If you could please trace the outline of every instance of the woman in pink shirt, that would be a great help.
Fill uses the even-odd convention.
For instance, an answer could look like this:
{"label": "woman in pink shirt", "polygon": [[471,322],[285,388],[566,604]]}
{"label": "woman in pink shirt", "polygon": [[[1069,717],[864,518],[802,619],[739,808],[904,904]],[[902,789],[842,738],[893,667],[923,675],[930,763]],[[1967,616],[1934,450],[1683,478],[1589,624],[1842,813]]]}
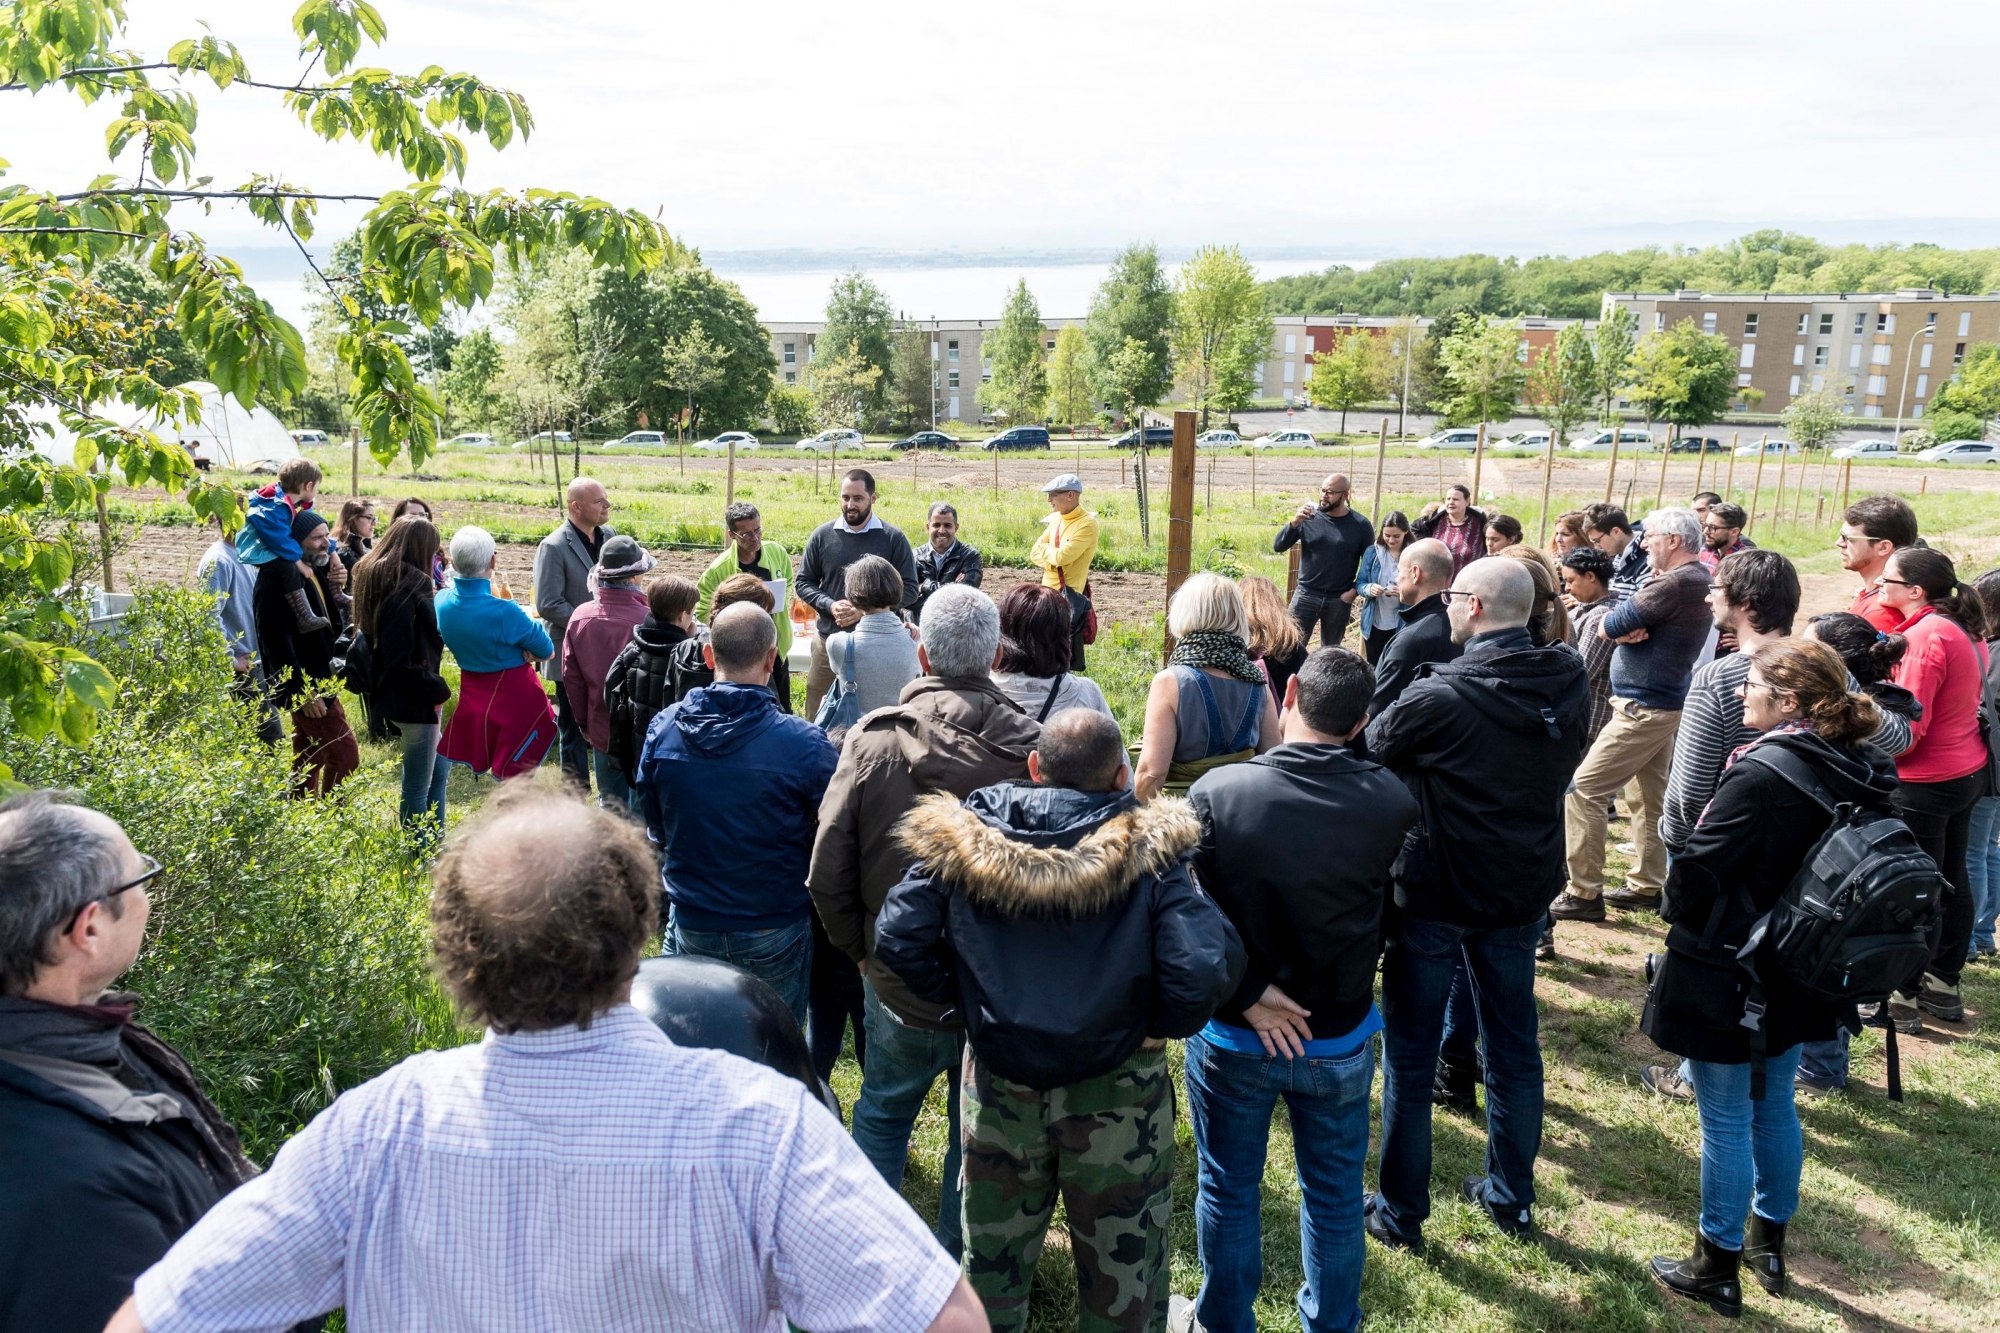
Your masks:
{"label": "woman in pink shirt", "polygon": [[1921,703],[1922,715],[1911,725],[1913,744],[1896,759],[1900,783],[1896,808],[1946,879],[1941,934],[1926,972],[1889,1000],[1890,1016],[1901,1032],[1919,1032],[1924,1011],[1947,1022],[1963,1022],[1964,1012],[1958,985],[1973,927],[1974,908],[1967,869],[1971,808],[1987,791],[1988,750],[1977,719],[1984,675],[1976,641],[1984,638],[1983,616],[1977,599],[1958,581],[1952,560],[1932,549],[1905,546],[1890,557],[1878,582],[1881,603],[1905,617],[1896,629],[1909,643],[1894,679]]}

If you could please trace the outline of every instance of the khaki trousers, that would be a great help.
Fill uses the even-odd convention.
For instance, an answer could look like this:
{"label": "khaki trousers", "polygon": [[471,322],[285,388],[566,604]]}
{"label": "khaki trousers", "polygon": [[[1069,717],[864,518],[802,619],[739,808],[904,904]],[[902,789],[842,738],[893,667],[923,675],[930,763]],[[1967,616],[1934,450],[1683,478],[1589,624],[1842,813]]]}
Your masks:
{"label": "khaki trousers", "polygon": [[816,632],[811,636],[809,669],[807,676],[805,717],[809,722],[816,717],[822,701],[834,682],[834,674],[825,647],[825,636]]}
{"label": "khaki trousers", "polygon": [[1667,867],[1666,850],[1657,833],[1681,711],[1654,709],[1613,695],[1611,716],[1576,772],[1564,806],[1569,894],[1580,899],[1595,899],[1603,893],[1608,803],[1628,782],[1637,785],[1638,798],[1631,819],[1636,856],[1626,882],[1631,892],[1658,895],[1664,887]]}

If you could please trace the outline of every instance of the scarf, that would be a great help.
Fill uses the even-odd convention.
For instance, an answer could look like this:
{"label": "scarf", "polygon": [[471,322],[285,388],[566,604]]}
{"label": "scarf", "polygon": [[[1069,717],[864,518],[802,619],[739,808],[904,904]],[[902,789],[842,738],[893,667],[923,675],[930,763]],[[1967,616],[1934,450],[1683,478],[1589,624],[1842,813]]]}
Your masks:
{"label": "scarf", "polygon": [[1170,658],[1171,665],[1219,669],[1240,680],[1257,685],[1267,684],[1266,677],[1249,659],[1244,641],[1236,636],[1223,631],[1205,630],[1191,633],[1177,641]]}
{"label": "scarf", "polygon": [[123,1031],[136,1007],[130,996],[111,994],[101,1004],[81,1006],[58,1005],[16,996],[0,997],[0,1048],[95,1065],[116,1066],[120,1059]]}
{"label": "scarf", "polygon": [[1801,718],[1787,721],[1762,733],[1743,745],[1735,748],[1726,759],[1724,766],[1725,771],[1734,765],[1747,751],[1768,738],[1784,734],[1810,733],[1816,731],[1813,723],[1807,719]]}

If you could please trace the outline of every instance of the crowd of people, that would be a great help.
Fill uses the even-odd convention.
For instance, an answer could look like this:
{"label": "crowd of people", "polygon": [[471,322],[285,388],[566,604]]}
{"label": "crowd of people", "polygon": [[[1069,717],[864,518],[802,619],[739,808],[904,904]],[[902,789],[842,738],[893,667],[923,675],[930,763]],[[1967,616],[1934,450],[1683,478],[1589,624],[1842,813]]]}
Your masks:
{"label": "crowd of people", "polygon": [[[251,539],[217,541],[202,566],[240,693],[273,744],[289,712],[301,789],[323,791],[353,771],[359,751],[331,681],[344,681],[403,754],[403,819],[435,867],[431,914],[439,977],[483,1043],[414,1057],[340,1096],[258,1172],[182,1057],[135,1021],[136,999],[109,990],[142,949],[155,861],[104,816],[38,792],[0,803],[0,1137],[6,1283],[0,1325],[57,1329],[285,1328],[345,1306],[349,1327],[1021,1328],[1058,1199],[1070,1234],[1081,1328],[1253,1330],[1270,1117],[1285,1101],[1301,1194],[1299,1320],[1309,1330],[1356,1329],[1367,1242],[1420,1252],[1433,1206],[1433,1114],[1485,1106],[1485,1168],[1446,1187],[1510,1237],[1534,1236],[1545,1092],[1534,978],[1560,927],[1656,912],[1668,926],[1640,1026],[1671,1062],[1634,1071],[1646,1087],[1699,1108],[1702,1200],[1689,1252],[1652,1261],[1662,1285],[1737,1315],[1744,1271],[1780,1296],[1804,1153],[1793,1090],[1843,1086],[1854,1032],[1963,1022],[1962,969],[1995,949],[2000,809],[1984,725],[1999,696],[2000,570],[1965,586],[1896,497],[1851,505],[1837,546],[1860,585],[1850,609],[1798,623],[1802,584],[1790,561],[1743,538],[1744,512],[1710,492],[1634,520],[1609,503],[1561,516],[1547,551],[1456,485],[1419,518],[1361,516],[1340,473],[1277,529],[1273,550],[1301,549],[1296,590],[1198,572],[1168,602],[1169,652],[1131,739],[1083,667],[1097,529],[1076,475],[1054,477],[1033,580],[992,599],[952,505],[932,505],[920,549],[875,511],[875,479],[857,468],[794,561],[747,502],[726,511],[727,544],[696,580],[655,571],[654,556],[612,527],[605,488],[579,477],[535,558],[534,615],[497,578],[493,536],[406,500],[386,530],[356,501],[331,533],[312,509],[318,471],[299,462],[253,499]],[[1865,1008],[1795,981],[1758,931],[1823,843],[1856,819],[1892,820],[1935,882],[1907,968]],[[1176,1100],[1166,1044],[1182,1041],[1201,1285],[1186,1302],[1168,1290]],[[919,1115],[943,1076],[948,1128],[933,1227],[899,1198]],[[450,764],[509,779],[554,752],[567,789],[508,782],[440,843]],[[742,1058],[699,1047],[681,1006],[737,1008]],[[813,620],[802,714],[787,670],[795,599]],[[1606,883],[1608,825],[1623,801],[1632,834],[1624,883]],[[1382,1065],[1378,1189],[1364,1192],[1378,1036]],[[843,1109],[826,1080],[851,1039],[861,1089]],[[652,942],[693,972],[640,968]]]}

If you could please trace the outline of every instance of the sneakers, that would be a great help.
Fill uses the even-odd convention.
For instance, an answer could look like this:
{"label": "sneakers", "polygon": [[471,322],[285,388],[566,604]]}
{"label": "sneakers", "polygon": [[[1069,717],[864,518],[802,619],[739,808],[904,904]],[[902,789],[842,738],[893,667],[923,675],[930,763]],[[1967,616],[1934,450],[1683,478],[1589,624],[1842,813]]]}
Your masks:
{"label": "sneakers", "polygon": [[1554,900],[1549,909],[1549,915],[1558,920],[1573,920],[1601,922],[1607,918],[1602,898],[1582,898],[1565,891]]}
{"label": "sneakers", "polygon": [[1601,902],[1605,905],[1625,910],[1644,911],[1658,913],[1662,896],[1633,891],[1628,885],[1603,892]]}
{"label": "sneakers", "polygon": [[1887,1020],[1901,1035],[1915,1035],[1923,1032],[1923,1014],[1916,997],[1899,991],[1892,994],[1885,1004]]}
{"label": "sneakers", "polygon": [[1966,1017],[1958,986],[1946,986],[1934,976],[1928,973],[1924,976],[1916,1002],[1921,1011],[1941,1021],[1956,1023],[1963,1022]]}
{"label": "sneakers", "polygon": [[1421,1238],[1405,1239],[1390,1230],[1386,1218],[1382,1213],[1379,1194],[1372,1191],[1364,1195],[1364,1230],[1367,1235],[1386,1247],[1391,1247],[1419,1254],[1423,1248]]}
{"label": "sneakers", "polygon": [[1689,1103],[1696,1102],[1696,1096],[1690,1084],[1680,1076],[1678,1069],[1657,1065],[1648,1065],[1642,1069],[1640,1076],[1642,1084],[1657,1095],[1667,1099]]}
{"label": "sneakers", "polygon": [[1178,1294],[1170,1294],[1167,1324],[1168,1333],[1205,1333],[1204,1327],[1197,1321],[1195,1301]]}
{"label": "sneakers", "polygon": [[1637,847],[1635,842],[1621,842],[1614,845],[1615,849],[1622,855],[1628,858],[1635,858],[1637,854]]}
{"label": "sneakers", "polygon": [[1819,1080],[1809,1076],[1801,1070],[1795,1073],[1794,1085],[1796,1089],[1808,1092],[1817,1096],[1834,1096],[1844,1090],[1845,1084]]}
{"label": "sneakers", "polygon": [[1547,923],[1537,942],[1535,956],[1538,961],[1551,961],[1557,958],[1554,928],[1552,923]]}
{"label": "sneakers", "polygon": [[1461,1197],[1486,1214],[1502,1233],[1518,1239],[1531,1239],[1535,1233],[1530,1210],[1525,1208],[1501,1210],[1495,1208],[1487,1194],[1487,1178],[1482,1175],[1465,1177],[1461,1186]]}
{"label": "sneakers", "polygon": [[1468,1114],[1477,1113],[1478,1106],[1474,1089],[1478,1079],[1476,1071],[1441,1058],[1436,1067],[1432,1097],[1433,1104]]}

